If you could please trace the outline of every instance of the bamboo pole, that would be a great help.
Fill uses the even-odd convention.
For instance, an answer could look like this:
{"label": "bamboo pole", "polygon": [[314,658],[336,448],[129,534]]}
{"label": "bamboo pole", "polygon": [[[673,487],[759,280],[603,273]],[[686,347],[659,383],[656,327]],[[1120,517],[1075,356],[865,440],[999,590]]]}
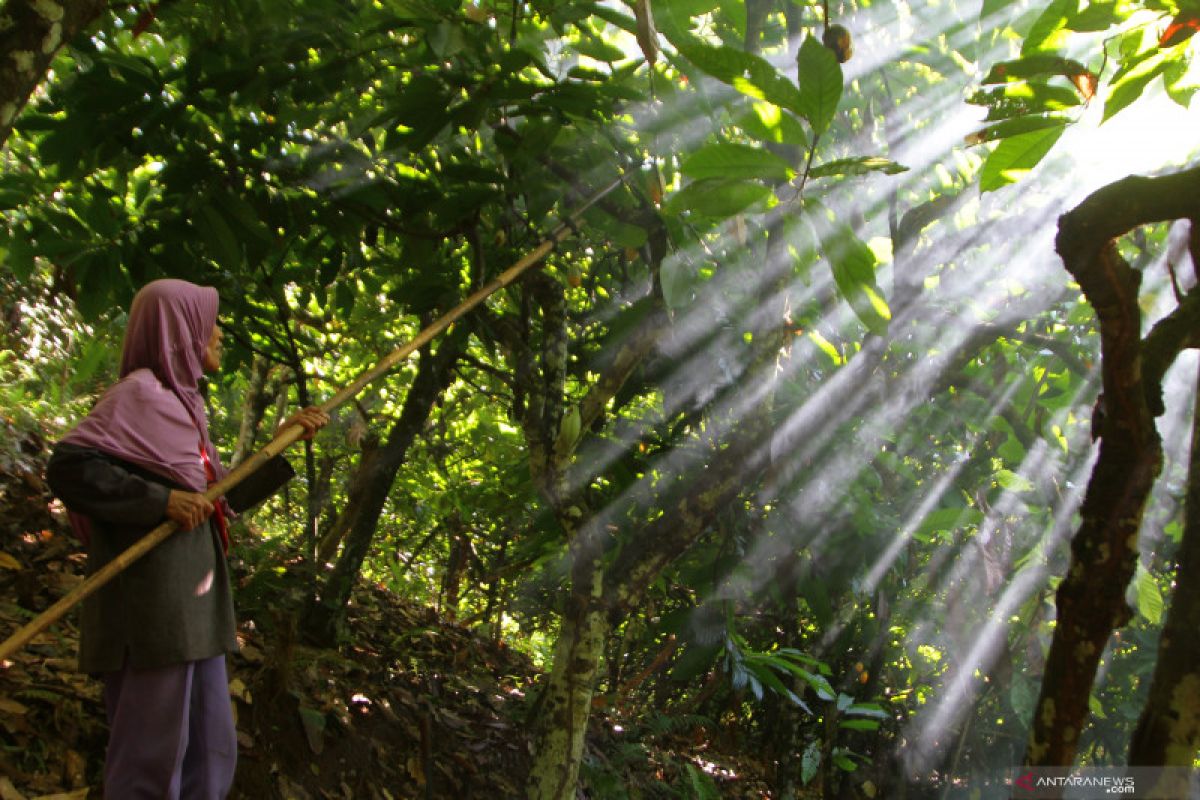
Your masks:
{"label": "bamboo pole", "polygon": [[[397,348],[319,406],[325,412],[331,412],[359,393],[365,387],[388,372],[472,310],[497,291],[509,285],[544,258],[575,229],[575,221],[592,206],[624,182],[623,175],[590,197],[557,226],[548,238],[497,277],[470,295],[458,305],[422,330],[411,340]],[[0,644],[0,661],[7,659],[83,600],[92,594],[179,529],[177,523],[167,520],[151,531],[81,583],[33,620]],[[243,461],[224,478],[210,487],[203,495],[213,502],[302,437],[306,429],[297,424],[279,432],[273,440],[256,453]]]}

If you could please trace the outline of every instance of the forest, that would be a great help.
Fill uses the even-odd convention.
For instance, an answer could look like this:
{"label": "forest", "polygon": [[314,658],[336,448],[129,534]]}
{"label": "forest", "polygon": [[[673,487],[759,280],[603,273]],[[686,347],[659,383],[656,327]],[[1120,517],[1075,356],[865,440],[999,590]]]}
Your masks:
{"label": "forest", "polygon": [[[298,475],[275,497],[235,521],[230,556],[242,649],[229,663],[240,756],[233,797],[246,798],[945,798],[1020,798],[1016,777],[1046,768],[1174,767],[1137,798],[1198,796],[1170,778],[1200,767],[1200,281],[1198,0],[4,0],[0,21],[0,635],[6,638],[81,583],[86,560],[43,476],[52,446],[115,380],[132,295],[156,277],[216,286],[226,353],[204,388],[212,434],[227,465],[248,461],[294,408],[325,401],[524,258],[531,264],[334,411],[330,426],[286,452]],[[73,669],[79,621],[70,613],[0,662],[0,800],[99,798],[106,734],[99,684]]]}

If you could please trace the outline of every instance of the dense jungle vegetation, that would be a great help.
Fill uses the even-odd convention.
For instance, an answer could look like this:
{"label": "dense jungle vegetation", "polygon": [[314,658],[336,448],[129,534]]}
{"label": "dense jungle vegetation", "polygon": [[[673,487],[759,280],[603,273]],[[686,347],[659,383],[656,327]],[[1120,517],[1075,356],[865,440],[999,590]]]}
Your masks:
{"label": "dense jungle vegetation", "polygon": [[[1200,745],[1200,430],[1195,404],[1200,323],[1200,187],[1196,0],[470,0],[161,0],[157,2],[6,0],[0,12],[0,420],[0,633],[9,634],[77,582],[80,556],[39,476],[50,446],[114,379],[126,308],[143,282],[167,275],[219,287],[227,346],[222,372],[206,386],[215,438],[234,465],[266,443],[285,409],[325,399],[567,224],[545,260],[349,403],[315,442],[288,451],[300,474],[284,493],[239,522],[235,563],[246,644],[232,688],[244,737],[239,796],[252,797],[966,797],[1000,796],[1018,765],[1195,765]],[[69,673],[70,618],[0,666],[0,796],[87,796],[104,758],[94,684]]]}

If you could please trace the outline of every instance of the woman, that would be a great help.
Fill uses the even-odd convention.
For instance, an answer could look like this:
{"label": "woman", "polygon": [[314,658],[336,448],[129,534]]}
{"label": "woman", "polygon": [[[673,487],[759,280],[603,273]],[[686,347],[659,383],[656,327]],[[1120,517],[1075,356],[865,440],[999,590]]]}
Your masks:
{"label": "woman", "polygon": [[[57,445],[46,471],[50,486],[71,512],[73,526],[88,545],[88,570],[96,571],[166,518],[176,522],[181,529],[86,600],[82,609],[80,670],[102,676],[110,736],[105,768],[105,796],[114,800],[224,798],[230,789],[236,762],[236,735],[227,688],[225,654],[236,650],[235,621],[225,553],[228,548],[227,515],[231,508],[246,508],[264,497],[263,487],[247,487],[254,475],[214,505],[202,493],[225,473],[209,437],[203,400],[197,387],[200,376],[219,369],[222,333],[217,325],[218,299],[216,289],[167,278],[149,283],[133,299],[124,341],[119,382],[109,388],[86,418]],[[311,406],[288,419],[279,429],[300,424],[310,437],[329,420],[322,410]],[[290,471],[281,458],[255,474]]]}

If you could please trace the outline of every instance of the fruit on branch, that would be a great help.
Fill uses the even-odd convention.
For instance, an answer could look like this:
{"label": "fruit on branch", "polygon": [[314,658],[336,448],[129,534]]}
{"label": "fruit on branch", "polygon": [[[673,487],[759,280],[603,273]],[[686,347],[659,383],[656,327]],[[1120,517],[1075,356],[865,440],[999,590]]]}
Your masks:
{"label": "fruit on branch", "polygon": [[835,24],[827,27],[823,32],[822,41],[825,46],[834,52],[839,62],[845,63],[853,56],[853,46],[851,34],[843,25]]}

